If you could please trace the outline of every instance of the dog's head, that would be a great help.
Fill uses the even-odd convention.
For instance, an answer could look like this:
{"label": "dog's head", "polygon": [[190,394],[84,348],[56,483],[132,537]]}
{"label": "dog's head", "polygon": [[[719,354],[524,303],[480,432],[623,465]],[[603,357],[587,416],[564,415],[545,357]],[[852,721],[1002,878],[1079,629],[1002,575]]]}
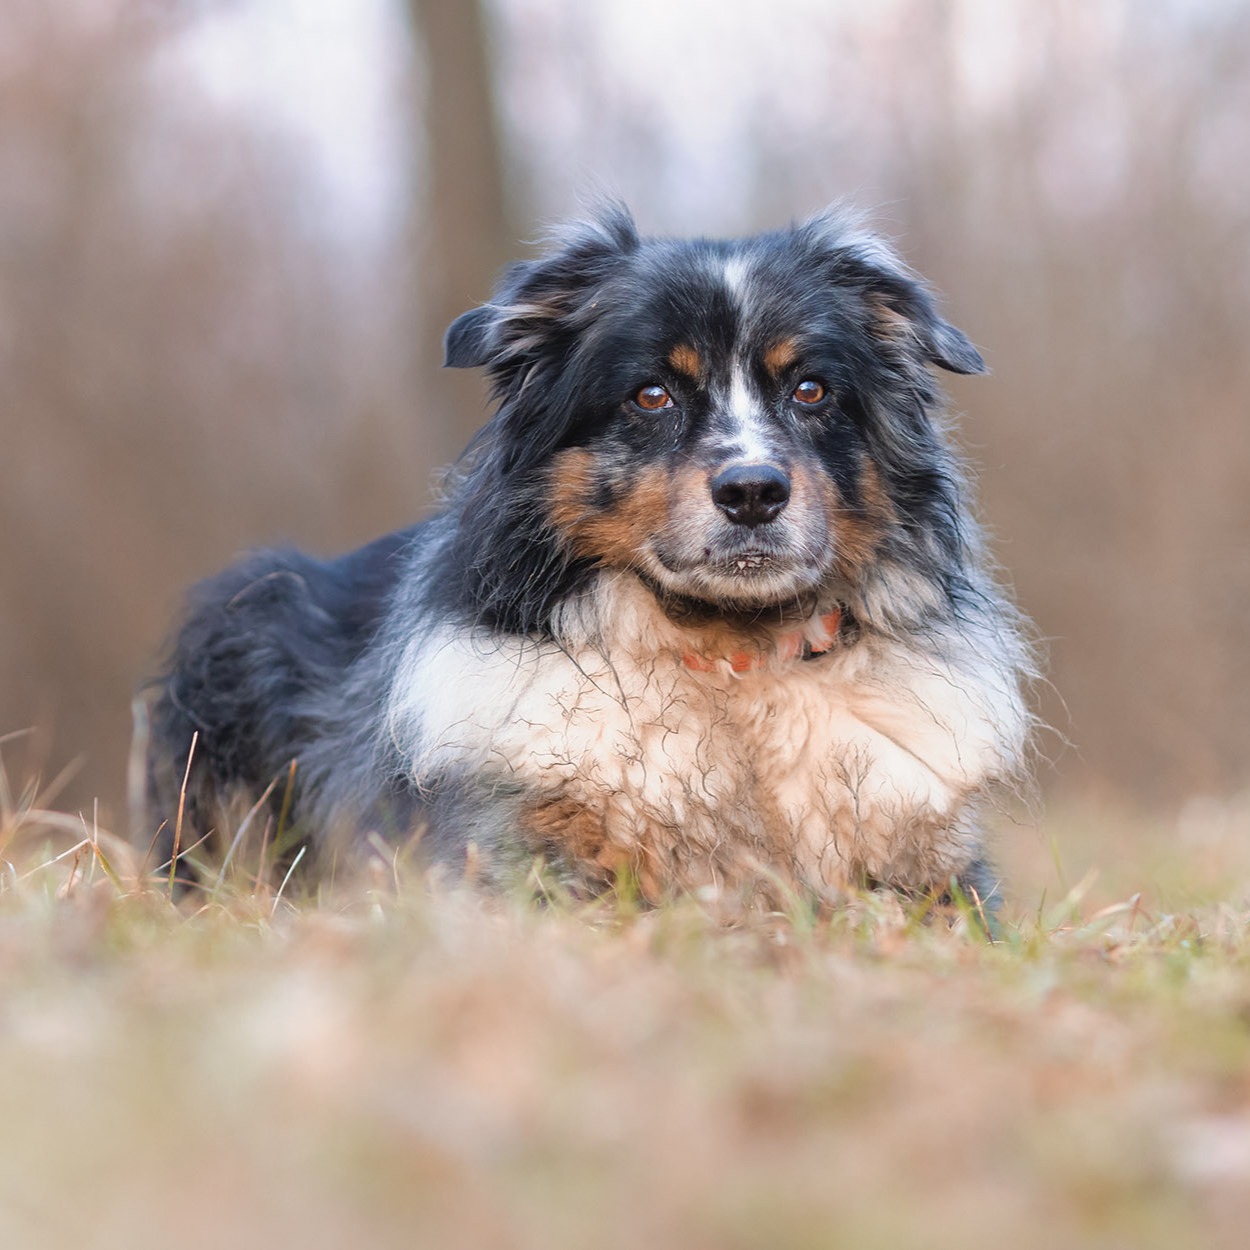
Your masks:
{"label": "dog's head", "polygon": [[641,239],[626,212],[615,208],[564,234],[544,257],[509,268],[491,303],[460,316],[446,334],[447,364],[488,367],[500,407],[481,444],[467,511],[506,520],[493,541],[544,549],[547,570],[605,567],[634,571],[661,596],[738,613],[805,603],[857,584],[884,552],[927,551],[931,562],[952,559],[960,510],[946,454],[928,413],[936,398],[931,365],[962,373],[983,372],[983,361],[963,334],[940,318],[926,289],[881,240],[834,213],[776,232],[734,241]]}

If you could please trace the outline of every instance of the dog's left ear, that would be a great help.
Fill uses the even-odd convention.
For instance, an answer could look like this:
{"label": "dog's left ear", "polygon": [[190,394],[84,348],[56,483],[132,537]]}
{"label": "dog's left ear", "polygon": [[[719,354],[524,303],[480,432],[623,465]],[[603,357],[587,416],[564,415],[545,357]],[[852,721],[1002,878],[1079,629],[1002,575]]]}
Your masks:
{"label": "dog's left ear", "polygon": [[883,271],[874,283],[870,297],[878,301],[885,321],[901,317],[917,340],[928,362],[954,373],[963,374],[986,374],[988,370],[982,357],[965,334],[940,316],[931,295],[921,282],[905,272],[894,274]]}
{"label": "dog's left ear", "polygon": [[981,356],[965,334],[942,318],[928,289],[882,238],[833,211],[805,223],[799,230],[813,233],[832,261],[835,280],[859,289],[875,312],[881,337],[909,343],[927,362],[958,374],[983,374],[989,371]]}
{"label": "dog's left ear", "polygon": [[935,315],[930,338],[930,358],[934,363],[951,372],[963,374],[987,374],[989,370],[982,357],[964,333]]}

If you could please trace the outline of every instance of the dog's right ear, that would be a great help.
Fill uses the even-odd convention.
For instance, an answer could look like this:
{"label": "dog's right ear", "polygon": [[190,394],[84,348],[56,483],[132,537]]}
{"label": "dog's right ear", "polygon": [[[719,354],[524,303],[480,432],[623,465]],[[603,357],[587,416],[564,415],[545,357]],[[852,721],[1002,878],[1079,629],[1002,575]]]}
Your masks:
{"label": "dog's right ear", "polygon": [[495,311],[492,306],[486,305],[471,310],[457,317],[451,324],[446,332],[444,342],[445,354],[444,367],[464,368],[477,367],[487,364],[491,356],[490,345],[495,317]]}
{"label": "dog's right ear", "polygon": [[591,220],[566,226],[555,233],[548,251],[536,260],[513,264],[505,271],[490,302],[461,315],[449,326],[445,338],[445,365],[452,367],[490,366],[500,377],[512,377],[513,367],[543,351],[555,341],[582,328],[579,315],[592,303],[593,292],[640,243],[632,217],[622,205],[612,203],[602,206]]}

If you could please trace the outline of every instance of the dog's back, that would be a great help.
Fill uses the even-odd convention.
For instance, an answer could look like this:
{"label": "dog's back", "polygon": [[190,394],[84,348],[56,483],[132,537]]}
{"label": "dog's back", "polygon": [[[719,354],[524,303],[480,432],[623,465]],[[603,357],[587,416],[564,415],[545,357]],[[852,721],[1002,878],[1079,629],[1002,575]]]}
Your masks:
{"label": "dog's back", "polygon": [[[349,555],[325,563],[293,550],[261,550],[194,588],[151,711],[147,777],[149,820],[159,831],[154,853],[158,863],[169,863],[176,837],[183,851],[238,818],[238,807],[268,792],[272,817],[285,810],[305,824],[330,825],[349,792],[358,801],[373,772],[375,711],[387,697],[384,682],[359,662],[382,629],[405,554],[420,530],[416,527],[382,538]],[[333,768],[317,767],[329,751]],[[291,787],[298,787],[299,804],[292,805]]]}

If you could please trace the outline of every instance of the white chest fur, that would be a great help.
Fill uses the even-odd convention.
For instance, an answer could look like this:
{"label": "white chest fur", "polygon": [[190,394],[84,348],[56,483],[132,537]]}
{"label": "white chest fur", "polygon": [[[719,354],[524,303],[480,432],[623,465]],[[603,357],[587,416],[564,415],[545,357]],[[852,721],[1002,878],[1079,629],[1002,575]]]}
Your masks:
{"label": "white chest fur", "polygon": [[780,659],[746,673],[694,671],[681,661],[681,636],[649,603],[617,594],[595,614],[612,625],[556,645],[450,631],[412,644],[393,694],[390,724],[419,782],[465,770],[517,784],[536,802],[576,803],[600,822],[605,839],[629,858],[643,857],[667,883],[684,889],[765,872],[819,892],[834,892],[861,876],[919,889],[942,883],[976,856],[977,840],[969,810],[984,787],[1013,771],[1026,723],[1013,676],[984,651],[949,638],[927,650],[869,637],[809,661]]}

